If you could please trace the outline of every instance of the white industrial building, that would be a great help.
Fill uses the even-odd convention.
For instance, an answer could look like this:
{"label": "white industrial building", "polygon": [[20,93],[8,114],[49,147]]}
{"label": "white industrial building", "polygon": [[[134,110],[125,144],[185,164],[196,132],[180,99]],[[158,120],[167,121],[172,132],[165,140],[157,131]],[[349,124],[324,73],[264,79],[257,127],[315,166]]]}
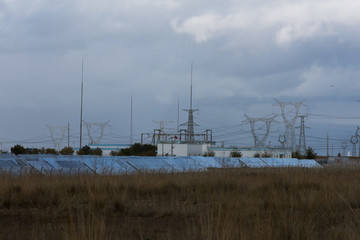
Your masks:
{"label": "white industrial building", "polygon": [[267,156],[273,158],[291,158],[292,153],[290,149],[284,148],[223,148],[217,147],[210,143],[190,143],[168,142],[161,142],[157,144],[157,156],[200,156],[209,155],[212,153],[216,157],[230,157],[233,152],[241,153],[241,157],[246,157]]}
{"label": "white industrial building", "polygon": [[157,156],[203,156],[207,151],[208,153],[209,145],[211,144],[191,143],[158,143],[157,146]]}

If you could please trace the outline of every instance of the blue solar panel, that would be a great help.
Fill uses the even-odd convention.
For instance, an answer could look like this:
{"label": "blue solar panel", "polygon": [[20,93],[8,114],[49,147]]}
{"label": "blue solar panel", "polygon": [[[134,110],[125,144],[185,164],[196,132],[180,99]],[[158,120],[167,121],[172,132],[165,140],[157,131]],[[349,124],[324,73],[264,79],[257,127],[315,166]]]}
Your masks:
{"label": "blue solar panel", "polygon": [[184,160],[183,158],[177,157],[164,157],[164,161],[171,166],[172,166],[173,171],[180,172],[184,171],[188,171],[191,170]]}
{"label": "blue solar panel", "polygon": [[258,158],[240,158],[240,161],[246,166],[251,168],[255,168],[268,167],[269,165],[265,162],[262,160]]}
{"label": "blue solar panel", "polygon": [[216,157],[212,158],[216,161],[217,161],[221,168],[229,168],[244,167],[246,166],[241,160],[240,158],[222,157]]}
{"label": "blue solar panel", "polygon": [[297,165],[297,159],[292,159],[274,158],[262,158],[263,161],[270,167],[296,167]]}
{"label": "blue solar panel", "polygon": [[38,160],[40,161],[28,161],[28,162],[33,168],[42,173],[49,173],[53,171],[54,169],[51,165],[44,161]]}
{"label": "blue solar panel", "polygon": [[[118,161],[116,161],[115,157],[93,157],[89,158],[85,158],[81,159],[81,163],[82,162],[94,172],[98,174],[119,174],[129,172],[130,168],[130,166],[126,167],[122,166]],[[133,171],[134,171],[132,167],[131,169]]]}
{"label": "blue solar panel", "polygon": [[0,163],[0,168],[8,168],[12,167],[11,163],[10,165],[9,162],[5,160],[1,160]]}
{"label": "blue solar panel", "polygon": [[126,164],[127,163],[131,166],[140,171],[163,171],[170,172],[174,170],[174,168],[169,164],[160,157],[130,157],[125,160]]}
{"label": "blue solar panel", "polygon": [[10,155],[0,157],[0,170],[23,173],[25,169],[36,169],[36,171],[46,174],[75,174],[84,173],[109,174],[113,175],[147,171],[168,172],[201,171],[205,171],[209,168],[227,168],[248,167],[252,168],[273,167],[322,167],[315,160],[301,160],[290,158],[238,158],[206,157],[197,156],[179,157],[152,157],[130,156],[105,157],[93,156],[83,156],[71,155],[67,156],[55,155],[37,155],[33,156],[27,155],[19,156]]}
{"label": "blue solar panel", "polygon": [[303,167],[307,167],[311,168],[313,167],[320,168],[322,167],[319,163],[314,160],[301,159],[303,160],[299,160],[298,159],[299,163],[298,162],[299,166]]}

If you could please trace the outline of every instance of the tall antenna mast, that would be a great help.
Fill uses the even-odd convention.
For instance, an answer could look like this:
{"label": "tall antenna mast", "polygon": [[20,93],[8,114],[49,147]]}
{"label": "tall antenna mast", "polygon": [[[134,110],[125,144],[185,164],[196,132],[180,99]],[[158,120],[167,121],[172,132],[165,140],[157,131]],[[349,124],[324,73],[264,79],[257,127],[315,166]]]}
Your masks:
{"label": "tall antenna mast", "polygon": [[188,112],[188,122],[182,124],[179,126],[183,126],[187,125],[187,138],[186,140],[190,142],[194,142],[195,140],[194,130],[194,126],[198,126],[198,125],[194,123],[193,117],[193,113],[199,110],[197,109],[193,109],[192,106],[192,77],[193,67],[193,63],[191,63],[191,80],[190,97],[190,109],[184,109],[184,111]]}
{"label": "tall antenna mast", "polygon": [[131,114],[130,119],[130,143],[132,146],[133,142],[133,97],[131,94],[131,111],[130,116]]}
{"label": "tall antenna mast", "polygon": [[83,62],[84,62],[82,57],[82,69],[81,84],[81,102],[80,117],[80,150],[82,147],[82,124],[83,120],[82,122],[83,112]]}
{"label": "tall antenna mast", "polygon": [[190,109],[192,109],[192,82],[193,68],[193,63],[191,63],[191,82],[190,97]]}
{"label": "tall antenna mast", "polygon": [[179,120],[180,111],[179,102],[179,98],[178,98],[177,113],[177,134],[179,131],[179,123],[180,125]]}

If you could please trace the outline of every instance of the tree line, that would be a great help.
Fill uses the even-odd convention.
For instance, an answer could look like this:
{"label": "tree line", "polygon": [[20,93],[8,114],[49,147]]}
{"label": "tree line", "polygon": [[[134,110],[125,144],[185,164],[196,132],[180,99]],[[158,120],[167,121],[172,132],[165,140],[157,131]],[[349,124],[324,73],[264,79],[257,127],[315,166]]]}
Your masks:
{"label": "tree line", "polygon": [[[26,148],[21,145],[17,144],[10,149],[12,153],[16,155],[23,154],[43,154],[64,155],[74,155],[75,151],[72,147],[65,147],[59,151],[53,148]],[[92,149],[87,145],[86,145],[76,152],[77,155],[95,155],[102,156],[102,151],[100,148]]]}
{"label": "tree line", "polygon": [[[110,154],[112,156],[156,156],[157,147],[149,144],[144,144],[136,143],[128,148],[121,149],[117,151],[111,151]],[[24,146],[17,144],[11,148],[11,153],[16,155],[23,154],[43,154],[66,155],[74,155],[75,151],[72,147],[65,147],[59,151],[55,149],[51,148],[25,148]],[[77,155],[93,155],[102,156],[103,151],[99,148],[92,149],[90,146],[86,145],[76,152]]]}

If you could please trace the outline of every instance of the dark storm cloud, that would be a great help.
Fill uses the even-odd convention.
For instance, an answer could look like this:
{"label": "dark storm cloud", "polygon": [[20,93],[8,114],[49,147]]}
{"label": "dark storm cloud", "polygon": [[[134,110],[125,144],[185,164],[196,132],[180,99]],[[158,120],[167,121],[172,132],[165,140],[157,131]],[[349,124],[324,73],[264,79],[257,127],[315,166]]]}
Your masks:
{"label": "dark storm cloud", "polygon": [[[271,108],[275,98],[295,100],[307,99],[308,104],[328,106],[327,112],[335,111],[327,101],[339,100],[346,107],[346,101],[356,101],[359,89],[360,65],[358,58],[360,51],[359,4],[356,0],[333,1],[305,1],[210,1],[136,0],[116,1],[112,0],[14,1],[7,0],[0,3],[0,67],[3,86],[0,91],[1,109],[7,117],[0,132],[7,136],[47,135],[43,124],[65,125],[68,121],[77,126],[80,95],[81,59],[85,59],[85,118],[91,121],[102,121],[111,120],[112,131],[126,136],[129,132],[130,94],[134,96],[136,134],[156,128],[152,120],[175,120],[178,98],[182,109],[189,106],[190,63],[194,61],[194,105],[214,117],[227,115],[234,121],[242,121],[242,114],[249,113],[259,116],[272,112],[264,110],[264,106]],[[186,121],[186,115],[181,113],[181,122]],[[222,120],[226,125],[226,117]]]}

